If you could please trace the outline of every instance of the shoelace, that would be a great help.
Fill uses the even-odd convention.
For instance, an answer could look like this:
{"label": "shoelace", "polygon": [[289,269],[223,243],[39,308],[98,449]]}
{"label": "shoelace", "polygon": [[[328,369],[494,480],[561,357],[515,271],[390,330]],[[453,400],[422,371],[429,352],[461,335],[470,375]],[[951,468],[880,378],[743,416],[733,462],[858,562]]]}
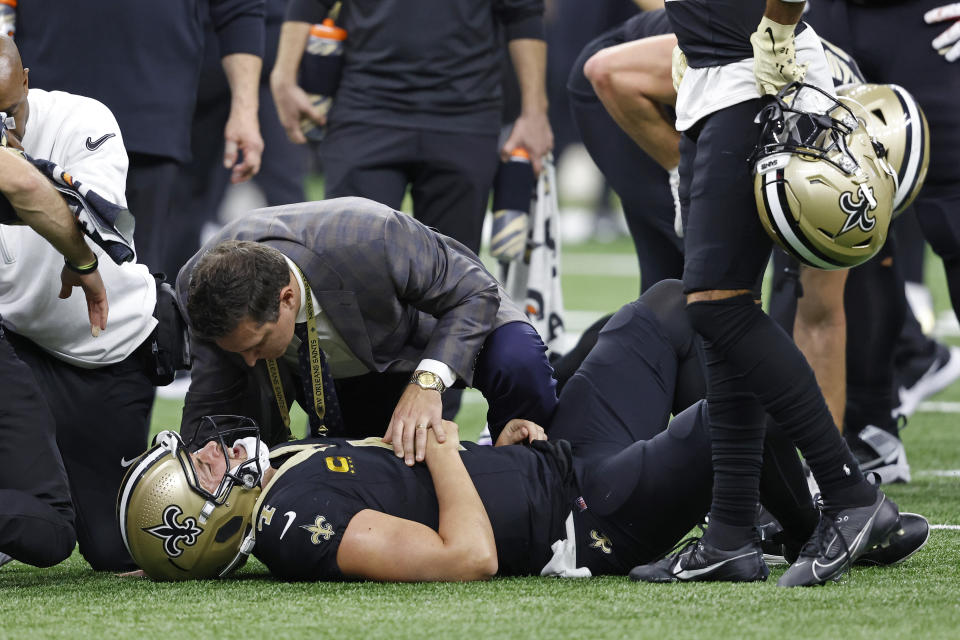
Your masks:
{"label": "shoelace", "polygon": [[681,540],[676,544],[661,557],[660,560],[676,558],[686,552],[688,548],[697,544],[701,541],[702,538],[698,536],[691,536]]}
{"label": "shoelace", "polygon": [[[844,556],[844,571],[848,569],[852,566],[852,555],[848,545],[846,539],[832,516],[830,516],[821,510],[820,517],[815,534],[805,544],[801,551],[801,556],[818,557],[826,554],[829,549],[828,534],[834,531],[842,544]],[[822,507],[822,501],[817,505]]]}

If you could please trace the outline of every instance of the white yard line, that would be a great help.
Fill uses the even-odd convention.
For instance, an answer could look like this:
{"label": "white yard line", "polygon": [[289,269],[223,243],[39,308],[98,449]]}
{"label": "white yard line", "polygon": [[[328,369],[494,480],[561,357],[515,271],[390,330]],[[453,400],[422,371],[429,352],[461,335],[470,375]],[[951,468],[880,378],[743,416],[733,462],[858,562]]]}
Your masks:
{"label": "white yard line", "polygon": [[960,525],[940,524],[934,524],[930,525],[930,529],[941,530],[960,531]]}
{"label": "white yard line", "polygon": [[951,470],[919,470],[914,472],[914,475],[922,477],[937,477],[960,478],[960,470],[955,469]]}
{"label": "white yard line", "polygon": [[923,412],[954,413],[960,413],[960,402],[936,401],[926,401],[919,404],[918,411]]}

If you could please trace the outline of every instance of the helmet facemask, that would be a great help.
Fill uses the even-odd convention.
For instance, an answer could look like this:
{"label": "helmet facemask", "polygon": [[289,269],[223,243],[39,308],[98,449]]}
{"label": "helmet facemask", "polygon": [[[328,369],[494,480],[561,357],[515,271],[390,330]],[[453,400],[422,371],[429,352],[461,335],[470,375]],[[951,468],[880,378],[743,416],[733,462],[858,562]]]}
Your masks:
{"label": "helmet facemask", "polygon": [[749,159],[754,168],[757,205],[764,228],[780,246],[806,264],[823,269],[847,268],[863,262],[876,253],[885,241],[896,184],[896,174],[886,160],[886,150],[867,128],[868,115],[854,101],[838,100],[818,87],[793,82],[761,109],[755,121],[762,126],[759,141]]}

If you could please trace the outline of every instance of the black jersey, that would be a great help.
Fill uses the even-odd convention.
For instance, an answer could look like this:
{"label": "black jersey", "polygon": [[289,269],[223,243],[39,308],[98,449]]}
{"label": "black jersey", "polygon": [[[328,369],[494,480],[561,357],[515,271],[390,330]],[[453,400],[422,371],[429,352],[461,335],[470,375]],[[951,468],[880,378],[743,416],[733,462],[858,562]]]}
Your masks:
{"label": "black jersey", "polygon": [[[283,463],[273,480],[261,496],[254,513],[256,544],[254,554],[278,577],[290,580],[344,580],[336,561],[339,544],[352,517],[363,509],[372,509],[438,529],[438,507],[432,479],[425,463],[409,467],[376,437],[360,441],[340,439],[309,440],[282,446],[271,452],[272,464]],[[551,543],[564,537],[564,522],[570,511],[576,491],[569,460],[556,451],[519,446],[491,448],[464,442],[462,457],[490,518],[496,542],[500,575],[536,575],[552,556]]]}
{"label": "black jersey", "polygon": [[[766,0],[669,0],[665,5],[668,16],[690,67],[699,68],[723,65],[754,57],[750,37],[756,30],[764,14]],[[802,22],[796,27],[796,33],[800,33],[805,27]]]}

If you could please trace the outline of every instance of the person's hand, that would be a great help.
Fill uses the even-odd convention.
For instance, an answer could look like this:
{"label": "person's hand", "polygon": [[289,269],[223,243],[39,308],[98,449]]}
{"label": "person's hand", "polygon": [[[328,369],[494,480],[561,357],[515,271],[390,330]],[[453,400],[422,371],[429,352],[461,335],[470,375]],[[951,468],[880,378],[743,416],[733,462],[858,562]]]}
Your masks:
{"label": "person's hand", "polygon": [[548,439],[542,427],[531,421],[520,419],[513,419],[508,422],[499,436],[494,446],[505,446],[525,442],[532,442],[536,440],[546,440]]}
{"label": "person's hand", "polygon": [[295,84],[287,82],[271,82],[271,90],[280,120],[289,140],[296,144],[303,144],[307,141],[301,127],[301,120],[305,118],[311,120],[318,126],[326,126],[326,120],[325,113],[319,108],[313,105],[308,94]]}
{"label": "person's hand", "polygon": [[424,389],[414,384],[409,384],[398,402],[382,441],[392,444],[396,456],[404,458],[406,464],[410,466],[424,459],[428,430],[432,429],[438,442],[444,443],[446,436],[442,422],[442,408],[441,393],[432,389]]}
{"label": "person's hand", "polygon": [[756,31],[750,38],[754,55],[754,73],[760,95],[775,95],[785,86],[792,82],[801,82],[805,76],[808,64],[796,65],[795,25],[782,25],[764,16]]}
{"label": "person's hand", "polygon": [[424,459],[429,463],[436,455],[446,451],[452,451],[458,454],[460,449],[459,428],[457,424],[446,420],[441,420],[441,428],[444,433],[444,440],[439,440],[436,428],[430,428],[423,431],[424,435]]}
{"label": "person's hand", "polygon": [[82,275],[75,272],[64,266],[61,273],[61,280],[62,286],[58,298],[65,299],[69,298],[74,287],[79,287],[83,290],[87,303],[89,320],[91,327],[91,333],[94,337],[98,337],[100,331],[105,329],[108,315],[108,301],[105,287],[98,270]]}
{"label": "person's hand", "polygon": [[231,170],[231,182],[235,184],[249,180],[259,172],[264,144],[260,131],[256,112],[249,109],[232,109],[225,127],[224,135],[225,141],[223,162],[225,168]]}
{"label": "person's hand", "polygon": [[955,22],[932,41],[932,46],[940,52],[948,62],[953,62],[960,58],[960,10],[960,2],[955,2],[927,11],[924,15],[924,20],[927,24],[931,24],[955,19]]}
{"label": "person's hand", "polygon": [[544,156],[553,149],[554,142],[553,133],[546,112],[537,111],[526,114],[522,114],[515,122],[510,135],[500,151],[501,160],[505,162],[509,160],[513,151],[518,147],[526,149],[529,154],[534,172],[538,176],[542,168]]}

